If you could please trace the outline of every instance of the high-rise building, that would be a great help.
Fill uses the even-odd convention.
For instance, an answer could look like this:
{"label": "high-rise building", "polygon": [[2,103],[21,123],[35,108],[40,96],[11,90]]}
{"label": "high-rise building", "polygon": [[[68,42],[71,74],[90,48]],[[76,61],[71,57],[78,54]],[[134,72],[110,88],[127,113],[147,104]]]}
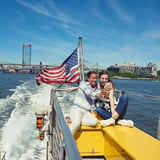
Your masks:
{"label": "high-rise building", "polygon": [[22,57],[22,63],[23,65],[27,64],[31,64],[31,44],[23,44]]}

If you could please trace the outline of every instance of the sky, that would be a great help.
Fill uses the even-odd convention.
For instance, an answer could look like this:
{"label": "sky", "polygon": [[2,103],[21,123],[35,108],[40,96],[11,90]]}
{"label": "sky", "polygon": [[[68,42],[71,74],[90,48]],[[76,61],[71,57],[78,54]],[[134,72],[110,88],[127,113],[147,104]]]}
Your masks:
{"label": "sky", "polygon": [[106,67],[116,64],[120,65],[126,63],[134,63],[139,66],[144,67],[150,62],[157,64],[157,68],[160,70],[160,0],[0,0],[0,63],[22,63],[22,44],[31,44],[32,49],[31,64],[37,64],[41,63],[50,65],[61,64],[73,51],[78,45],[79,37],[82,37],[82,43],[84,60],[90,63],[97,64]]}

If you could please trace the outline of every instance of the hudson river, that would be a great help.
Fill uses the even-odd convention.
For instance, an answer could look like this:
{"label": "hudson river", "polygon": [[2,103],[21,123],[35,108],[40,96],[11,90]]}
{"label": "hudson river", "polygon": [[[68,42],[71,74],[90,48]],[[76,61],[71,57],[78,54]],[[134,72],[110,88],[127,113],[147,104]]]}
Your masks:
{"label": "hudson river", "polygon": [[[1,73],[0,76],[0,151],[6,151],[6,160],[44,160],[46,155],[45,156],[46,141],[39,141],[39,133],[36,128],[36,121],[35,112],[37,108],[49,105],[50,99],[50,91],[53,86],[45,84],[38,86],[37,85],[34,78],[35,75],[31,74],[13,74]],[[132,119],[137,127],[141,129],[156,138],[157,136],[157,129],[160,111],[160,101],[133,95],[128,94],[129,98],[129,104],[127,112],[125,119]],[[143,80],[125,80],[113,79],[116,89],[133,92],[135,92],[142,95],[145,94],[157,97],[160,97],[160,82]],[[66,106],[62,108],[66,116],[69,112],[74,95],[74,93],[64,93],[64,97],[63,102]],[[65,104],[71,99],[70,106]],[[68,87],[68,85],[65,86]]]}

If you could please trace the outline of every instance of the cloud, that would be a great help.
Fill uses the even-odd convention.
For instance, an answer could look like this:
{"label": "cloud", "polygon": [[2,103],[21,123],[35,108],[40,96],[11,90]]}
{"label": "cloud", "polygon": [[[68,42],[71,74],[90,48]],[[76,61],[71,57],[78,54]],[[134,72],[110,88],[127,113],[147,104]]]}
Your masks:
{"label": "cloud", "polygon": [[96,16],[96,17],[104,22],[111,24],[111,21],[110,21],[105,17],[100,9],[100,7],[99,2],[100,4],[99,0],[94,0],[94,4],[92,0],[92,4],[91,2],[89,7],[90,9],[89,10],[91,11],[94,16]]}
{"label": "cloud", "polygon": [[142,34],[142,40],[149,41],[151,41],[160,40],[160,30],[154,30],[150,31],[147,31]]}
{"label": "cloud", "polygon": [[118,17],[124,21],[128,22],[129,23],[134,24],[135,21],[133,17],[130,15],[129,14],[127,11],[123,10],[121,6],[119,5],[121,4],[118,4],[117,0],[108,0],[106,1],[107,3],[111,8],[117,15]]}
{"label": "cloud", "polygon": [[68,23],[78,25],[83,25],[83,24],[76,20],[71,17],[65,13],[62,12],[58,10],[54,3],[52,1],[48,0],[45,1],[45,4],[44,4],[41,2],[40,4],[39,0],[37,4],[34,0],[29,2],[25,2],[22,0],[16,0],[16,2],[28,8],[33,10],[35,12],[51,18],[53,18],[60,21],[64,23]]}
{"label": "cloud", "polygon": [[33,4],[26,2],[25,2],[21,0],[16,0],[18,3],[26,7],[31,9],[36,12],[42,14],[42,15],[51,16],[46,8],[41,5],[37,3],[36,4],[36,5],[32,3]]}

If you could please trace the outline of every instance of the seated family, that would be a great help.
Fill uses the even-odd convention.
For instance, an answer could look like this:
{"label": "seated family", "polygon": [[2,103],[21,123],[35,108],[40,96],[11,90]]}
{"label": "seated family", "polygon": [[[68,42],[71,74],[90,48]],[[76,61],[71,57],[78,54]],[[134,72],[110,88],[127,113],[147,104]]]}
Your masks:
{"label": "seated family", "polygon": [[[101,126],[108,126],[116,123],[123,126],[133,127],[133,125],[134,125],[132,120],[125,120],[123,119],[126,113],[127,108],[128,104],[128,98],[126,94],[122,94],[115,108],[115,100],[114,95],[115,89],[114,84],[109,78],[108,71],[104,70],[100,72],[99,77],[100,82],[97,85],[97,76],[96,72],[92,71],[88,72],[87,75],[87,82],[82,81],[81,83],[80,81],[79,87],[72,87],[67,90],[72,91],[76,89],[80,89],[76,92],[74,101],[70,113],[71,123],[69,127],[73,136],[75,132],[79,129],[80,125],[92,126],[96,126],[96,125],[98,121],[97,118],[90,112],[96,110],[97,114],[104,120],[100,120]],[[105,102],[106,104],[108,100],[110,108],[106,108]]]}

